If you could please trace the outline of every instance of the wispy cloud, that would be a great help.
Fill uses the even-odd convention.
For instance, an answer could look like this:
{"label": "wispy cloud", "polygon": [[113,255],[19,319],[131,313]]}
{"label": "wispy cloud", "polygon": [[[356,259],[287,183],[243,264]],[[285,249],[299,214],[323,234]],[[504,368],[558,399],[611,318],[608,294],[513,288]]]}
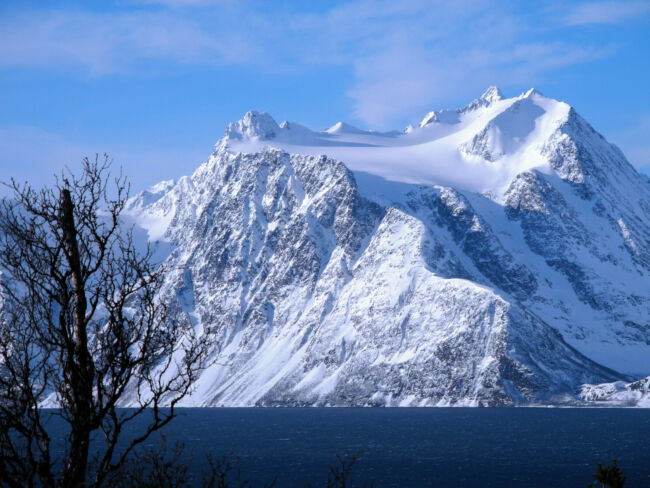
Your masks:
{"label": "wispy cloud", "polygon": [[94,75],[104,75],[134,69],[141,61],[171,61],[179,63],[207,64],[244,62],[253,56],[254,46],[242,35],[224,25],[216,25],[219,35],[193,20],[168,12],[133,11],[120,13],[102,13],[57,11],[53,12],[21,12],[0,20],[0,66],[49,66],[55,68],[78,67]]}
{"label": "wispy cloud", "polygon": [[[456,2],[415,0],[407,2],[361,0],[318,12],[298,13],[280,5],[272,8],[225,0],[128,0],[130,6],[111,11],[59,11],[13,12],[0,19],[0,66],[47,67],[58,70],[73,68],[97,76],[128,72],[165,63],[215,65],[240,64],[266,70],[308,69],[312,66],[336,65],[350,67],[354,76],[347,93],[353,102],[355,117],[375,127],[386,127],[423,107],[440,106],[462,87],[465,93],[478,93],[488,84],[531,85],[542,81],[561,68],[598,59],[611,53],[611,46],[593,46],[555,39],[551,32],[556,22],[543,14],[524,16],[508,2],[503,2],[497,10],[489,0],[460,0]],[[581,7],[583,18],[596,19],[590,4],[583,4],[566,15],[572,18]],[[629,11],[647,6],[645,2],[623,2]],[[174,8],[199,5],[201,9]],[[157,4],[154,9],[143,4]]]}
{"label": "wispy cloud", "polygon": [[566,25],[605,24],[610,24],[617,23],[646,14],[650,11],[650,2],[646,0],[634,1],[636,0],[628,1],[621,0],[619,1],[591,2],[581,4],[574,7],[568,11],[564,18]]}
{"label": "wispy cloud", "polygon": [[480,93],[487,85],[530,85],[544,81],[558,69],[604,57],[613,51],[609,46],[578,45],[556,40],[548,34],[550,27],[544,27],[542,14],[533,22],[509,9],[507,2],[496,12],[491,2],[478,0],[459,2],[421,2],[414,0],[398,8],[392,3],[361,2],[332,11],[319,19],[320,25],[326,26],[327,40],[337,53],[347,53],[346,61],[354,67],[355,79],[348,93],[354,102],[354,116],[372,125],[387,128],[395,120],[423,106],[438,107],[458,94],[459,87],[470,93]]}

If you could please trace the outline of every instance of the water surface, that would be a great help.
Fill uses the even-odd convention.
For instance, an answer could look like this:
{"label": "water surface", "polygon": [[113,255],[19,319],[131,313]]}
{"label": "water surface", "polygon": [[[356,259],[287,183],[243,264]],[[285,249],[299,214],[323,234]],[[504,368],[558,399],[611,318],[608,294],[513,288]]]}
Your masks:
{"label": "water surface", "polygon": [[335,461],[335,454],[346,450],[362,453],[354,469],[357,481],[374,482],[376,487],[557,487],[584,487],[589,483],[598,461],[609,463],[614,456],[628,477],[626,487],[650,487],[650,410],[634,409],[553,409],[533,408],[511,409],[428,408],[424,409],[289,408],[263,409],[216,408],[212,409],[181,409],[181,416],[166,428],[167,438],[183,441],[197,460],[205,450],[221,455],[233,447],[239,457],[241,472],[257,487],[277,476],[277,487],[295,487],[310,482],[316,486],[325,486],[328,466]]}

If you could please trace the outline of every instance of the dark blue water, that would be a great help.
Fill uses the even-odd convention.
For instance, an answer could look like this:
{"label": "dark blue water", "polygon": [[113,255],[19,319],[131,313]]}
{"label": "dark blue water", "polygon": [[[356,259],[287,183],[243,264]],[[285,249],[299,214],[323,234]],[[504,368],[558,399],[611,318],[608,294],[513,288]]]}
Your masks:
{"label": "dark blue water", "polygon": [[167,439],[185,442],[187,453],[200,460],[204,451],[222,454],[234,447],[239,458],[241,473],[257,487],[277,476],[277,487],[295,487],[310,482],[316,486],[324,486],[329,465],[335,461],[335,454],[348,450],[362,453],[353,470],[357,481],[374,482],[376,487],[584,487],[589,483],[598,461],[609,463],[614,456],[628,477],[626,487],[650,487],[650,410],[600,409],[404,409],[293,408],[289,409],[186,409],[166,429]]}

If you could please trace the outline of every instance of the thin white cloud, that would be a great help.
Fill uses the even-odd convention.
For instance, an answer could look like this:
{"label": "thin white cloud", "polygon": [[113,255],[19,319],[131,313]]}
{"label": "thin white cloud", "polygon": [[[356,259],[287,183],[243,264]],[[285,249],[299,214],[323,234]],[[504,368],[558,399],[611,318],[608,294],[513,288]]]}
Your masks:
{"label": "thin white cloud", "polygon": [[513,13],[506,8],[495,11],[491,3],[476,0],[461,3],[441,2],[409,2],[409,9],[387,12],[383,18],[381,8],[375,10],[371,4],[362,3],[367,9],[346,10],[346,23],[333,25],[327,31],[330,38],[345,39],[344,47],[354,67],[355,81],[348,93],[354,102],[354,116],[377,128],[390,128],[392,123],[425,107],[442,108],[443,104],[458,96],[459,86],[467,93],[479,94],[489,84],[530,86],[546,81],[555,71],[564,67],[587,62],[607,56],[613,51],[610,47],[576,45],[565,41],[556,41],[550,36],[537,36],[543,40],[536,40],[535,34],[546,33],[539,25],[530,25],[526,19]]}
{"label": "thin white cloud", "polygon": [[243,36],[225,26],[216,25],[219,36],[192,20],[169,12],[133,11],[122,13],[58,12],[23,12],[0,20],[0,66],[17,66],[79,67],[94,75],[104,75],[133,69],[141,62],[162,60],[180,63],[210,64],[217,63],[239,63],[253,56],[254,46]]}
{"label": "thin white cloud", "polygon": [[578,5],[569,10],[564,19],[567,25],[606,24],[612,24],[635,18],[650,12],[650,1],[627,1],[621,0],[619,1],[589,2]]}
{"label": "thin white cloud", "polygon": [[442,108],[444,103],[458,94],[458,87],[477,95],[489,85],[494,84],[505,86],[522,85],[531,87],[546,80],[548,74],[560,68],[597,59],[609,54],[608,49],[584,48],[561,43],[546,44],[517,44],[510,46],[496,46],[492,49],[478,48],[470,44],[454,51],[442,52],[404,45],[394,50],[386,51],[356,64],[356,82],[349,94],[355,101],[355,115],[360,119],[387,128],[392,121],[423,106]]}
{"label": "thin white cloud", "polygon": [[[553,39],[553,21],[543,15],[526,18],[504,1],[497,10],[489,0],[461,0],[454,2],[439,0],[411,0],[407,2],[361,0],[316,13],[298,13],[279,7],[258,11],[243,3],[224,0],[219,5],[203,9],[123,8],[108,12],[57,11],[16,13],[0,19],[0,67],[20,66],[65,69],[73,67],[96,76],[153,68],[165,63],[214,65],[240,64],[271,71],[308,70],[312,65],[351,67],[353,78],[347,92],[353,102],[355,117],[376,128],[386,128],[425,109],[439,107],[460,92],[477,94],[489,84],[529,86],[543,81],[559,69],[599,58],[610,53],[609,46],[586,46]],[[136,0],[176,6],[204,3],[211,0]]]}

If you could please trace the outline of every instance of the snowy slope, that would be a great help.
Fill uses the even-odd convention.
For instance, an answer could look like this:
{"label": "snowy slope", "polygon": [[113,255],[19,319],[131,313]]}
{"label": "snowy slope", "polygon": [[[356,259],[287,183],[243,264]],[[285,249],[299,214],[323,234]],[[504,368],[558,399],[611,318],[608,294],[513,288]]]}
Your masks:
{"label": "snowy slope", "polygon": [[611,407],[631,407],[650,408],[650,376],[630,383],[626,383],[622,381],[615,382],[596,385],[584,385],[581,389],[580,396],[582,400],[591,405]]}
{"label": "snowy slope", "polygon": [[463,109],[452,111],[430,112],[422,121],[419,128],[403,132],[374,133],[360,130],[340,122],[323,132],[314,132],[296,124],[285,122],[279,125],[266,113],[248,112],[241,121],[229,125],[221,142],[234,152],[254,153],[269,145],[283,149],[290,153],[319,155],[324,154],[344,162],[349,169],[371,173],[395,181],[424,184],[443,184],[478,192],[503,193],[512,177],[524,171],[535,168],[548,174],[551,170],[548,159],[542,155],[543,144],[566,118],[570,108],[567,104],[545,98],[533,90],[513,99],[504,99],[491,87],[483,96]]}
{"label": "snowy slope", "polygon": [[277,124],[268,114],[251,112],[229,126],[208,161],[176,184],[164,183],[132,199],[129,212],[154,241],[162,240],[174,246],[167,263],[170,269],[163,296],[182,320],[188,321],[215,343],[213,355],[189,403],[195,405],[494,405],[579,402],[588,399],[580,385],[639,378],[650,374],[650,184],[628,164],[621,152],[598,135],[569,105],[547,98],[533,90],[508,100],[494,87],[462,109],[430,112],[416,128],[385,133],[364,131],[340,122],[319,133],[294,123]]}

